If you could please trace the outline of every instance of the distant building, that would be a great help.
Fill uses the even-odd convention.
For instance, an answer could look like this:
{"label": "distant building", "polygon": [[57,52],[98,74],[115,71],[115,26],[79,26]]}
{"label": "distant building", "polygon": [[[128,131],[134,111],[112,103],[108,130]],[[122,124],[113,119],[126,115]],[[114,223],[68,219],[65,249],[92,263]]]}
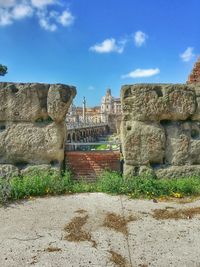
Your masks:
{"label": "distant building", "polygon": [[102,99],[101,104],[101,106],[89,107],[87,107],[85,97],[83,100],[83,106],[81,107],[77,107],[72,103],[69,109],[69,111],[66,117],[66,121],[68,126],[76,126],[86,124],[90,124],[107,123],[110,128],[111,132],[119,132],[122,111],[121,110],[121,103],[120,98],[116,98],[111,95],[111,89],[107,89],[106,94]]}
{"label": "distant building", "polygon": [[74,125],[91,124],[96,124],[101,122],[101,108],[100,106],[90,107],[92,108],[87,107],[85,98],[83,101],[83,106],[84,107],[76,106],[72,103],[69,109],[69,111],[66,117],[66,121],[68,125]]}
{"label": "distant building", "polygon": [[101,106],[101,121],[107,123],[109,127],[111,132],[116,133],[120,133],[120,127],[122,116],[122,108],[120,98],[116,98],[112,96],[111,91],[111,89],[107,89],[106,94],[102,99]]}
{"label": "distant building", "polygon": [[101,106],[101,118],[102,122],[108,122],[108,118],[110,114],[121,114],[122,112],[121,107],[121,103],[120,98],[114,98],[111,94],[111,89],[107,89],[106,94],[102,99]]}
{"label": "distant building", "polygon": [[187,83],[190,84],[200,83],[200,56],[195,64],[193,69],[188,79]]}

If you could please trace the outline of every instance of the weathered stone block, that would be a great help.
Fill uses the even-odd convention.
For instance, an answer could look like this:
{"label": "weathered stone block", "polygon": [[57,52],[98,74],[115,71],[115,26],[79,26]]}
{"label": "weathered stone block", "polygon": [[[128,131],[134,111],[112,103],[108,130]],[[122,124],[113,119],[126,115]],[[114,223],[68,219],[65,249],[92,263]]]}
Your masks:
{"label": "weathered stone block", "polygon": [[198,85],[193,86],[195,85],[190,85],[193,89],[195,93],[196,99],[195,98],[196,102],[196,108],[195,113],[191,116],[191,120],[198,121],[200,121],[200,84],[196,84]]}
{"label": "weathered stone block", "polygon": [[122,139],[125,163],[124,167],[125,174],[142,175],[142,169],[151,167],[158,177],[164,176],[171,177],[186,176],[194,174],[200,174],[199,170],[200,162],[200,84],[185,85],[149,84],[124,85],[121,92],[121,97],[123,113],[122,124]]}
{"label": "weathered stone block", "polygon": [[54,120],[58,122],[63,121],[65,116],[72,101],[76,94],[76,87],[59,84],[49,85],[51,84],[27,83],[0,83],[0,121],[5,121],[34,122],[38,120],[47,120],[49,116]]}
{"label": "weathered stone block", "polygon": [[19,174],[19,169],[15,166],[7,164],[0,164],[0,178],[6,178],[14,176],[18,176]]}
{"label": "weathered stone block", "polygon": [[169,122],[165,125],[163,125],[165,129],[167,141],[166,142],[165,163],[172,165],[178,166],[187,164],[188,165],[200,164],[200,123],[191,121],[189,122]]}
{"label": "weathered stone block", "polygon": [[75,87],[69,86],[65,86],[57,84],[58,85],[51,85],[48,92],[48,97],[47,101],[48,113],[49,115],[54,121],[59,122],[63,121],[64,120],[69,107],[74,97],[75,97],[76,91]]}
{"label": "weathered stone block", "polygon": [[123,151],[126,164],[136,166],[142,165],[146,165],[150,163],[163,163],[164,154],[165,150],[165,136],[164,129],[157,123],[149,123],[139,122],[133,121],[135,122],[124,122],[122,144],[123,142]]}
{"label": "weathered stone block", "polygon": [[0,121],[27,121],[25,122],[35,121],[38,119],[44,119],[44,120],[48,118],[47,109],[47,96],[50,85],[46,84],[34,84],[26,83],[28,84],[18,83],[0,83]]}
{"label": "weathered stone block", "polygon": [[[64,158],[64,146],[66,135],[65,116],[72,101],[72,100],[76,94],[76,87],[59,84],[49,85],[51,84],[26,83],[0,83],[0,165],[0,174],[20,171],[25,168],[28,171],[30,165],[35,165],[40,166],[43,164],[60,169],[60,167]],[[16,166],[11,168],[10,165],[3,165],[5,164],[11,164]]]}
{"label": "weathered stone block", "polygon": [[142,166],[134,166],[125,164],[124,167],[124,176],[130,176],[128,177],[137,176],[148,176],[155,177],[155,173],[154,171],[151,167],[146,165]]}
{"label": "weathered stone block", "polygon": [[64,142],[66,133],[64,123],[62,124],[51,123],[47,125],[43,123],[8,123],[4,131],[0,132],[0,164],[14,164],[18,165],[35,164],[55,164],[59,165],[64,158]]}
{"label": "weathered stone block", "polygon": [[183,166],[172,166],[164,168],[157,169],[156,168],[155,173],[158,178],[178,178],[185,177],[196,176],[200,176],[200,165],[187,165]]}
{"label": "weathered stone block", "polygon": [[145,121],[178,120],[185,120],[189,117],[195,113],[196,106],[195,97],[194,87],[192,86],[180,84],[176,85],[158,84],[137,84],[135,85],[127,85],[122,87],[121,96],[122,105],[123,113],[123,120],[128,121],[132,120]]}
{"label": "weathered stone block", "polygon": [[49,173],[50,171],[53,172],[58,173],[59,169],[51,166],[50,164],[45,164],[41,165],[29,165],[29,166],[24,168],[20,170],[20,174],[24,176],[26,175],[30,176],[41,172],[45,172]]}

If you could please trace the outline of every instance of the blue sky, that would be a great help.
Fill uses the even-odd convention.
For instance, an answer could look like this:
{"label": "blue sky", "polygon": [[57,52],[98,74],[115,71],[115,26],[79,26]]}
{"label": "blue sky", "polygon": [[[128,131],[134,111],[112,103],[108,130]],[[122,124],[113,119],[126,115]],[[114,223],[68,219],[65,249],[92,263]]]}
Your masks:
{"label": "blue sky", "polygon": [[81,104],[82,97],[86,95],[88,106],[98,105],[107,87],[111,88],[114,96],[120,96],[120,89],[123,84],[148,83],[184,83],[188,76],[200,52],[200,24],[199,20],[200,0],[68,0],[0,0],[0,63],[8,66],[9,73],[0,79],[2,81],[25,82],[63,83],[77,86],[78,94],[76,98],[76,104]]}

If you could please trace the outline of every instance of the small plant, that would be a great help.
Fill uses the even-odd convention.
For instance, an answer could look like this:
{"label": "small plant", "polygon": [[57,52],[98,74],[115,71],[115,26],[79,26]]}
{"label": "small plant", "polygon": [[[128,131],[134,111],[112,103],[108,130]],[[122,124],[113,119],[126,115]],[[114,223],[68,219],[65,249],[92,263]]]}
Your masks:
{"label": "small plant", "polygon": [[5,178],[3,179],[4,178],[0,178],[0,203],[6,204],[10,198],[11,196],[11,188],[9,180]]}
{"label": "small plant", "polygon": [[157,179],[149,175],[145,175],[141,177],[122,177],[119,173],[106,171],[99,176],[96,182],[92,183],[81,181],[72,180],[70,172],[66,172],[62,175],[55,171],[33,171],[20,177],[14,177],[11,179],[0,179],[0,203],[5,203],[10,200],[16,200],[26,198],[30,198],[34,196],[53,195],[89,192],[102,192],[112,194],[123,194],[128,196],[131,198],[159,198],[166,197],[181,198],[187,196],[200,196],[200,177],[190,177],[175,179]]}
{"label": "small plant", "polygon": [[111,172],[107,171],[103,173],[99,176],[99,177],[96,184],[97,188],[98,191],[101,192],[117,194],[122,193],[123,189],[125,186],[125,181],[123,177],[118,173],[116,172]]}
{"label": "small plant", "polygon": [[49,123],[53,122],[53,120],[49,115],[48,118],[44,119],[45,118],[39,118],[34,122],[39,123]]}
{"label": "small plant", "polygon": [[66,172],[64,176],[59,175],[57,172],[43,171],[35,171],[30,174],[28,174],[22,177],[16,177],[12,179],[10,183],[11,185],[11,198],[17,200],[15,199],[27,198],[31,196],[39,196],[52,194],[54,195],[59,194],[63,194],[67,192],[70,192],[72,183],[70,179],[70,174]]}
{"label": "small plant", "polygon": [[0,65],[0,76],[5,76],[3,75],[7,74],[7,67],[1,64]]}

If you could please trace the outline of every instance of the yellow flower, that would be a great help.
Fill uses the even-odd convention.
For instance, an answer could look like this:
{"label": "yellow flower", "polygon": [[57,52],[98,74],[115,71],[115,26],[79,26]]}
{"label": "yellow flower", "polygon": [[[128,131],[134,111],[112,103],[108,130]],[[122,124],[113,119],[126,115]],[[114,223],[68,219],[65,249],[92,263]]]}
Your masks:
{"label": "yellow flower", "polygon": [[173,193],[173,196],[176,198],[181,198],[183,196],[179,193]]}

